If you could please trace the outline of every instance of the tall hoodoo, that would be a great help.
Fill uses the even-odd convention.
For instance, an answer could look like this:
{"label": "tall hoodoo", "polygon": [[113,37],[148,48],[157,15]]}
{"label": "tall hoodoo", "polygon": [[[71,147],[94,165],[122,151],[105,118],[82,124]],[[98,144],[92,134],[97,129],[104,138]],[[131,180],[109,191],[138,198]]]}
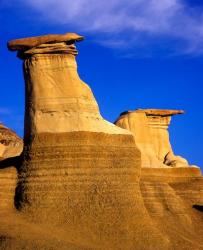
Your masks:
{"label": "tall hoodoo", "polygon": [[135,244],[138,249],[143,249],[143,242],[148,242],[148,249],[166,249],[169,241],[162,237],[160,233],[153,227],[152,222],[144,206],[139,189],[140,153],[135,144],[133,136],[129,131],[120,128],[106,121],[101,117],[97,103],[89,87],[79,78],[75,58],[77,52],[74,43],[83,39],[83,37],[70,33],[63,35],[53,35],[15,40],[8,44],[9,50],[18,50],[18,56],[23,60],[26,91],[25,131],[24,136],[25,145],[23,154],[25,159],[19,170],[19,184],[17,190],[17,207],[30,221],[59,226],[67,229],[75,238],[84,239],[86,246],[90,243],[106,249],[134,249]]}
{"label": "tall hoodoo", "polygon": [[119,134],[128,133],[120,130],[111,124],[103,120],[99,112],[98,106],[89,86],[80,79],[77,70],[77,64],[74,57],[78,54],[74,43],[83,40],[83,37],[73,33],[68,33],[64,35],[50,35],[39,37],[28,38],[11,41],[8,45],[10,50],[18,50],[18,56],[24,60],[24,73],[26,85],[26,103],[25,126],[25,133],[24,137],[25,141],[33,139],[36,134],[43,133],[58,133],[80,131],[86,131],[103,132]]}

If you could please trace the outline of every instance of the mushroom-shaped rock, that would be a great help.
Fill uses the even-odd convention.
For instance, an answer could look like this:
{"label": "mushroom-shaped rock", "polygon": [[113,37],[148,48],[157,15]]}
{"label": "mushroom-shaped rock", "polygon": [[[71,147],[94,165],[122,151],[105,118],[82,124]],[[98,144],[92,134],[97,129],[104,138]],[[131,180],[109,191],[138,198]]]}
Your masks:
{"label": "mushroom-shaped rock", "polygon": [[168,127],[170,125],[171,117],[175,115],[184,114],[184,110],[175,110],[153,109],[136,109],[138,110],[123,112],[114,124],[120,127],[125,128],[133,132],[137,146],[140,148],[142,157],[142,167],[177,167],[189,167],[187,160],[179,156],[175,156],[171,145],[169,136]]}
{"label": "mushroom-shaped rock", "polygon": [[48,44],[59,43],[63,42],[71,44],[76,42],[81,41],[85,38],[75,33],[67,33],[65,34],[52,34],[41,36],[25,38],[18,39],[10,41],[9,41],[7,45],[9,50],[14,51],[24,51],[38,46],[44,44]]}
{"label": "mushroom-shaped rock", "polygon": [[[93,249],[97,248],[106,249],[143,249],[143,242],[147,243],[149,249],[167,249],[169,241],[155,227],[144,206],[139,187],[140,161],[140,153],[135,144],[132,133],[116,126],[103,119],[99,111],[98,105],[89,86],[81,80],[77,72],[74,42],[78,40],[76,36],[71,37],[68,42],[66,37],[59,37],[42,36],[42,37],[23,39],[9,43],[9,48],[21,52],[20,56],[23,61],[26,91],[26,97],[23,162],[18,171],[19,180],[16,195],[16,205],[19,211],[32,223],[39,223],[47,228],[54,227],[57,236],[57,229],[64,231],[65,239],[69,238],[80,245],[87,246],[76,249]],[[30,250],[41,247],[29,247]]]}

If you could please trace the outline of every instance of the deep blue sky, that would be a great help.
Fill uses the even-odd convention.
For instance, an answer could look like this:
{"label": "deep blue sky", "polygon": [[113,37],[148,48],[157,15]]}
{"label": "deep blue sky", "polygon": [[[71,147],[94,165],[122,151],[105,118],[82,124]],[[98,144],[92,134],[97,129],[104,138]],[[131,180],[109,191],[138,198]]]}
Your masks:
{"label": "deep blue sky", "polygon": [[203,114],[202,110],[203,104],[203,27],[203,5],[202,1],[189,0],[185,1],[175,0],[143,0],[138,4],[136,0],[132,4],[130,0],[125,0],[125,9],[121,0],[110,0],[107,7],[102,1],[77,0],[73,1],[66,0],[54,0],[50,1],[30,0],[25,4],[20,0],[12,0],[8,2],[0,0],[0,12],[1,30],[0,51],[1,55],[0,66],[1,91],[0,106],[0,120],[9,127],[15,130],[18,134],[23,135],[24,91],[24,85],[22,73],[22,62],[16,58],[16,54],[8,51],[6,47],[7,40],[50,33],[62,33],[75,31],[86,36],[86,41],[76,44],[79,51],[78,62],[79,73],[82,79],[90,85],[98,102],[103,116],[108,120],[113,122],[122,111],[140,108],[157,108],[182,109],[186,111],[185,115],[173,117],[170,129],[171,139],[175,153],[184,156],[192,164],[203,166],[202,150],[203,146]]}

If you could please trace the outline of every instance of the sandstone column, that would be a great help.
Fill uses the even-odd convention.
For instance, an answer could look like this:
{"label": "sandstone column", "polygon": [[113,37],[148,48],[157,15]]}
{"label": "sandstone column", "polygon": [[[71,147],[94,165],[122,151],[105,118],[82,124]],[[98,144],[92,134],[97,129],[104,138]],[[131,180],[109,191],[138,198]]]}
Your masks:
{"label": "sandstone column", "polygon": [[137,110],[135,111],[122,112],[120,116],[115,123],[119,127],[127,129],[133,133],[137,147],[140,149],[141,153],[141,164],[142,168],[157,168],[164,167],[164,164],[158,159],[154,145],[154,143],[146,114],[143,112],[138,112]]}
{"label": "sandstone column", "polygon": [[188,167],[189,165],[186,159],[185,159],[180,156],[176,156],[173,151],[172,147],[170,143],[170,139],[168,129],[171,119],[173,115],[181,114],[185,113],[181,110],[172,110],[150,109],[139,109],[134,111],[130,111],[122,113],[115,123],[118,127],[129,129],[134,135],[136,144],[141,151],[142,163],[142,167],[160,168],[161,167]]}
{"label": "sandstone column", "polygon": [[143,112],[146,114],[154,146],[157,158],[166,165],[168,166],[175,167],[184,167],[189,166],[189,165],[186,159],[185,159],[180,156],[176,156],[173,151],[170,141],[170,138],[168,128],[170,124],[172,116],[185,113],[181,110],[170,110],[150,109],[146,109],[144,110],[138,110],[138,112]]}
{"label": "sandstone column", "polygon": [[135,249],[133,248],[143,249],[143,242],[148,242],[149,249],[166,249],[168,242],[156,229],[153,225],[144,206],[139,189],[140,153],[135,144],[132,134],[104,120],[101,116],[95,99],[90,89],[78,76],[75,58],[77,52],[74,43],[83,39],[83,37],[68,33],[64,35],[53,35],[15,40],[8,44],[9,50],[18,50],[18,56],[23,60],[26,91],[25,126],[24,140],[25,144],[23,153],[24,157],[23,163],[19,170],[19,183],[17,191],[18,202],[17,207],[27,218],[31,222],[60,226],[86,242],[91,242],[106,249]]}

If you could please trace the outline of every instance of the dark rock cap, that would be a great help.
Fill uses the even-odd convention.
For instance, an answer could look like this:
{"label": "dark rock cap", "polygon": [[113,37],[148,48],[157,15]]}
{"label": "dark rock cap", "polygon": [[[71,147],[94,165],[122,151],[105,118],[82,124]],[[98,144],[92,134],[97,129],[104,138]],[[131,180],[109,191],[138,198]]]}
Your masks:
{"label": "dark rock cap", "polygon": [[184,114],[185,112],[183,110],[179,110],[165,109],[137,109],[133,111],[126,111],[121,113],[120,116],[121,116],[131,113],[144,113],[148,116],[171,116],[180,114]]}
{"label": "dark rock cap", "polygon": [[75,33],[66,33],[64,34],[52,34],[40,36],[25,38],[18,39],[16,40],[12,40],[8,42],[7,46],[10,51],[24,51],[38,46],[42,44],[54,43],[58,43],[63,42],[72,43],[84,40],[84,37],[79,35]]}
{"label": "dark rock cap", "polygon": [[154,116],[171,116],[180,114],[184,114],[185,112],[182,110],[165,109],[137,109],[136,112],[142,112],[147,114],[145,115]]}

